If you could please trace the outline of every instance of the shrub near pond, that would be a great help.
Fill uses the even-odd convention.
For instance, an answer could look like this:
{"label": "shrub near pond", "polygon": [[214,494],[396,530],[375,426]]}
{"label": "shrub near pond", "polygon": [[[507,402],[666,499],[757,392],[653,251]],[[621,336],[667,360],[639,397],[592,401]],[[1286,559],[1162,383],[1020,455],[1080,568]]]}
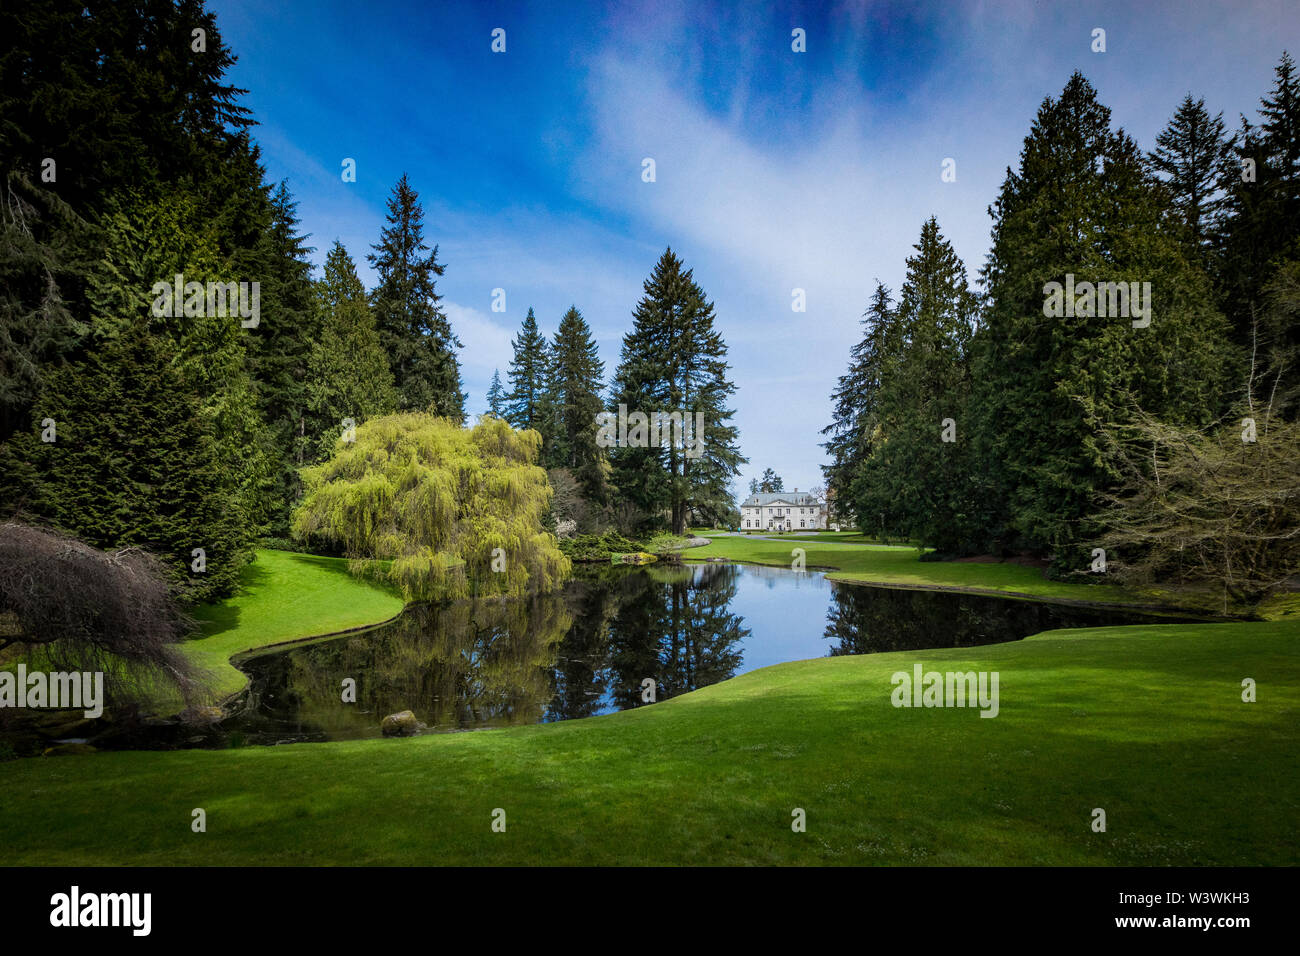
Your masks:
{"label": "shrub near pond", "polygon": [[560,549],[574,562],[608,562],[612,555],[637,552],[645,549],[642,544],[630,540],[611,530],[599,535],[594,534],[580,535],[561,540],[559,544]]}
{"label": "shrub near pond", "polygon": [[552,494],[544,470],[536,465],[541,439],[535,431],[516,431],[499,419],[488,418],[470,430],[427,413],[406,413],[375,418],[357,427],[353,442],[340,438],[326,463],[301,470],[306,492],[294,518],[294,533],[309,541],[322,539],[337,544],[352,561],[353,572],[385,579],[401,588],[407,601],[463,597],[472,594],[497,593],[514,596],[557,588],[570,573],[571,563],[541,524]]}

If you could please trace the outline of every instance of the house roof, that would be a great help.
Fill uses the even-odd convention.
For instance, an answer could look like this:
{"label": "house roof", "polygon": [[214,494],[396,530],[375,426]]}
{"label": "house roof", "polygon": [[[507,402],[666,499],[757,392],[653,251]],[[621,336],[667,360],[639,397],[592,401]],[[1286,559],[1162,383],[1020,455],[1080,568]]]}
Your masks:
{"label": "house roof", "polygon": [[792,492],[776,492],[774,493],[760,493],[752,494],[743,502],[742,507],[749,506],[749,507],[769,505],[780,503],[795,506],[819,506],[822,502],[810,493]]}

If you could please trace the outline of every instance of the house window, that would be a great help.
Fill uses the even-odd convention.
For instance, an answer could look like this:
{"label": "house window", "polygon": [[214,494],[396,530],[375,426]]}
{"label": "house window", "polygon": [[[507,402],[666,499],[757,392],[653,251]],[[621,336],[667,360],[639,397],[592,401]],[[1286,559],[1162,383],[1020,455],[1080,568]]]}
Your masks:
{"label": "house window", "polygon": [[801,528],[805,527],[805,523],[803,519],[801,519],[800,522],[800,526]]}

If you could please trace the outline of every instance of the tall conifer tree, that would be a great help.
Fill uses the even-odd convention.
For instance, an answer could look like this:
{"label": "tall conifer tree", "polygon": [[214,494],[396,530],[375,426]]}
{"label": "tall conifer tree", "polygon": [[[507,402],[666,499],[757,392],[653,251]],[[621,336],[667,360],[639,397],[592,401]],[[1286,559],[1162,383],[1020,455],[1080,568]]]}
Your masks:
{"label": "tall conifer tree", "polygon": [[506,420],[516,429],[537,429],[546,438],[548,431],[542,417],[542,405],[548,382],[549,362],[548,346],[545,336],[540,333],[533,309],[530,307],[512,344],[513,354],[508,371],[510,390],[505,399]]}
{"label": "tall conifer tree", "polygon": [[376,322],[403,408],[430,412],[463,423],[464,402],[457,351],[461,346],[439,304],[442,297],[436,292],[436,280],[444,274],[445,266],[437,262],[437,245],[430,251],[424,240],[424,210],[404,173],[388,201],[387,226],[382,229],[381,239],[368,259],[378,273],[379,283],[372,296]]}
{"label": "tall conifer tree", "polygon": [[505,391],[501,381],[498,369],[494,369],[492,379],[486,397],[489,412],[499,418],[505,418]]}
{"label": "tall conifer tree", "polygon": [[1165,185],[1178,220],[1186,229],[1185,248],[1194,262],[1202,265],[1208,252],[1208,243],[1217,231],[1224,202],[1222,187],[1226,174],[1232,168],[1233,142],[1226,134],[1221,112],[1211,117],[1203,99],[1193,100],[1189,93],[1181,103],[1171,121],[1157,136],[1156,149],[1148,153],[1148,162]]}
{"label": "tall conifer tree", "polygon": [[842,513],[855,514],[849,487],[868,452],[874,431],[878,425],[882,371],[889,341],[895,327],[892,294],[883,283],[877,282],[870,304],[862,320],[863,338],[851,348],[848,371],[840,376],[831,396],[833,413],[832,422],[821,431],[829,440],[823,444],[831,463],[822,467],[828,494],[838,502]]}
{"label": "tall conifer tree", "polygon": [[625,335],[613,386],[613,411],[671,414],[679,413],[694,424],[696,413],[703,414],[703,434],[692,437],[703,444],[688,450],[672,436],[658,447],[630,447],[619,446],[612,458],[619,495],[637,506],[651,524],[666,520],[674,534],[684,533],[689,519],[726,522],[734,509],[730,485],[744,459],[738,451],[738,430],[731,422],[734,412],[727,404],[736,386],[728,379],[727,346],[714,326],[714,306],[670,247],[661,256],[644,285],[645,294],[635,308],[633,329]]}
{"label": "tall conifer tree", "polygon": [[971,493],[968,423],[965,413],[970,381],[968,357],[976,319],[976,298],[969,288],[965,267],[940,232],[936,218],[925,221],[913,256],[908,258],[906,278],[892,321],[896,327],[882,330],[891,337],[888,350],[873,359],[880,367],[881,381],[870,414],[874,433],[850,485],[855,510],[870,528],[869,517],[882,514],[886,530],[946,551],[955,550],[971,534],[977,497]]}
{"label": "tall conifer tree", "polygon": [[386,356],[381,346],[363,284],[357,275],[353,261],[341,243],[337,241],[327,255],[323,277],[315,286],[316,301],[321,317],[321,333],[310,354],[307,381],[307,402],[311,415],[311,462],[317,462],[327,456],[337,438],[346,431],[345,420],[350,418],[354,426],[376,415],[386,414],[396,409],[397,398]]}
{"label": "tall conifer tree", "polygon": [[606,492],[607,455],[596,443],[598,415],[603,411],[604,402],[600,394],[604,375],[604,364],[601,360],[589,326],[576,306],[571,306],[560,322],[550,351],[551,363],[547,405],[555,415],[554,459],[559,465],[573,470],[586,499],[600,503],[604,503]]}
{"label": "tall conifer tree", "polygon": [[[1018,171],[1009,171],[993,207],[993,245],[982,274],[989,302],[977,343],[972,429],[979,448],[976,473],[989,484],[981,497],[1002,509],[986,521],[987,539],[970,547],[1019,545],[1053,553],[1059,569],[1080,567],[1079,542],[1090,533],[1083,525],[1098,492],[1115,478],[1099,444],[1100,423],[1119,420],[1130,403],[1175,420],[1204,421],[1217,413],[1227,373],[1223,318],[1213,309],[1204,274],[1190,266],[1166,228],[1160,192],[1149,179],[1137,146],[1123,131],[1110,129],[1110,114],[1084,76],[1074,73],[1058,99],[1046,98],[1023,145]],[[1104,294],[1090,308],[1082,290],[1067,312],[1051,315],[1048,283],[1138,283],[1138,301],[1129,301],[1129,315],[1097,315]],[[1135,329],[1143,284],[1150,283],[1150,325]]]}

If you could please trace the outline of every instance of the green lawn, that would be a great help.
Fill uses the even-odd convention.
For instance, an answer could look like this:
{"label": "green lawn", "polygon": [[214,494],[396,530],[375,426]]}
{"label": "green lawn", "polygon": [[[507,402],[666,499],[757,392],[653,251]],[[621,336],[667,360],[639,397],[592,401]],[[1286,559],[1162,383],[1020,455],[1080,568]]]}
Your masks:
{"label": "green lawn", "polygon": [[347,560],[272,550],[258,550],[256,560],[243,570],[240,594],[217,604],[204,606],[192,615],[202,624],[202,637],[184,644],[186,652],[212,675],[212,688],[221,697],[240,691],[246,684],[246,676],[229,663],[231,656],[254,648],[381,623],[398,615],[405,604],[398,593],[356,578],[347,571]]}
{"label": "green lawn", "polygon": [[[415,738],[216,751],[140,752],[16,760],[0,764],[2,863],[44,865],[131,864],[1009,864],[1244,865],[1296,863],[1300,797],[1294,760],[1300,741],[1300,624],[1272,622],[1103,628],[1053,632],[1004,645],[811,660],[759,670],[688,695],[610,716],[565,723]],[[916,661],[933,670],[998,670],[1001,715],[986,720],[970,709],[895,709],[890,702],[890,675]],[[1240,702],[1243,677],[1258,681],[1258,703]],[[207,812],[207,833],[191,833],[191,810]],[[791,833],[791,810],[807,812],[807,833]],[[1107,833],[1089,829],[1096,806],[1108,813]],[[507,812],[506,833],[489,829],[495,807]]]}
{"label": "green lawn", "polygon": [[926,587],[958,588],[978,593],[1030,596],[1034,598],[1125,604],[1160,604],[1158,595],[1138,593],[1102,583],[1079,583],[1048,580],[1038,569],[1008,562],[996,563],[920,561],[917,548],[907,545],[884,545],[864,543],[866,539],[853,532],[830,532],[800,536],[794,533],[776,540],[748,536],[712,537],[709,546],[692,549],[683,555],[693,560],[716,556],[766,565],[791,566],[793,548],[803,548],[808,568],[835,568],[827,577],[838,581]]}

